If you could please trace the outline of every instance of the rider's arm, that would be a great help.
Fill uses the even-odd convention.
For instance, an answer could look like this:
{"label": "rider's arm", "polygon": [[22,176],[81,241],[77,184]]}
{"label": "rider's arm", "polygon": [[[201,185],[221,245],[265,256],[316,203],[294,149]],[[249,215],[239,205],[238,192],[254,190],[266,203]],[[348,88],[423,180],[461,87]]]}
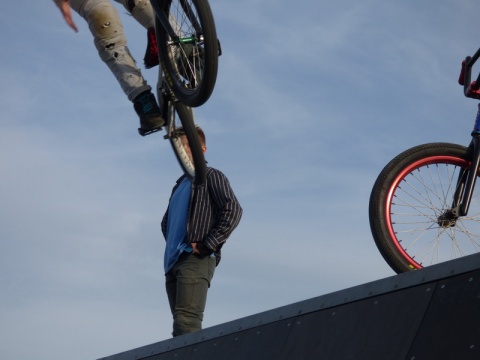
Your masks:
{"label": "rider's arm", "polygon": [[69,26],[76,32],[78,32],[78,29],[76,25],[73,20],[72,13],[72,11],[69,3],[68,0],[54,0],[55,4],[57,5],[61,12],[64,19]]}

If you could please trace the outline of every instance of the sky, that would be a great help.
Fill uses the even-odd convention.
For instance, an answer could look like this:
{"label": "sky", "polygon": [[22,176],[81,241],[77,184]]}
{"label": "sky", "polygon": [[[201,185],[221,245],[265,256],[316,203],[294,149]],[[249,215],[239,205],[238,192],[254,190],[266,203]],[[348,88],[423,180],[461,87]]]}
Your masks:
{"label": "sky", "polygon": [[[478,2],[473,0],[336,1],[314,0],[245,0],[241,2],[210,0],[223,50],[215,90],[207,103],[195,110],[196,122],[206,131],[208,164],[225,172],[244,210],[242,221],[225,245],[208,296],[204,322],[206,328],[271,309],[395,275],[378,252],[370,232],[368,217],[369,194],[378,173],[395,155],[412,146],[435,141],[468,144],[477,104],[464,96],[457,82],[462,60],[478,49]],[[142,138],[137,134],[138,120],[132,106],[97,53],[85,21],[75,13],[74,18],[80,31],[75,34],[64,22],[52,1],[5,1],[0,12],[0,340],[0,358],[20,360],[34,359],[69,360],[96,359],[170,338],[172,320],[164,287],[163,260],[164,242],[160,225],[172,188],[181,171],[168,142],[159,134]],[[117,3],[131,52],[141,66],[146,44],[146,32]],[[157,69],[142,70],[149,84],[156,85]]]}

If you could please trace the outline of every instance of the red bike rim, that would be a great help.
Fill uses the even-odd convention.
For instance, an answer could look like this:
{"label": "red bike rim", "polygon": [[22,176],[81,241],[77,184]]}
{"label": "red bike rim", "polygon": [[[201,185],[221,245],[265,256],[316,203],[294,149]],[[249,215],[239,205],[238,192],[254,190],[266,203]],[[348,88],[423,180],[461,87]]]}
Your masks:
{"label": "red bike rim", "polygon": [[409,174],[415,170],[423,166],[439,163],[439,162],[458,166],[465,167],[469,165],[469,162],[454,156],[433,156],[421,159],[411,164],[398,174],[392,183],[386,198],[386,204],[385,208],[388,210],[385,214],[385,218],[389,235],[393,241],[394,245],[399,252],[408,262],[409,266],[412,270],[421,269],[423,266],[412,258],[405,250],[400,243],[392,226],[391,209],[392,200],[394,192],[397,188],[399,183]]}

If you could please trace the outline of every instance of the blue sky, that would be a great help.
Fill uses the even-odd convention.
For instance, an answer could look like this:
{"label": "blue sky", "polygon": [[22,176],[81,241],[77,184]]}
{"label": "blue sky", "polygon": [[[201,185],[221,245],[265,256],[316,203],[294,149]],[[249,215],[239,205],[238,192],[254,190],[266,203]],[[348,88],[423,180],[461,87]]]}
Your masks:
{"label": "blue sky", "polygon": [[[241,2],[210,0],[223,50],[215,92],[207,104],[196,110],[196,120],[207,134],[209,164],[226,173],[245,211],[242,221],[224,248],[222,261],[216,272],[208,298],[204,328],[288,304],[394,275],[379,253],[371,237],[368,221],[368,199],[376,176],[391,158],[414,144],[441,141],[468,144],[477,104],[464,96],[457,82],[461,60],[478,49],[477,2],[471,0],[339,1],[305,0],[293,3],[286,0],[245,0]],[[0,15],[0,222],[0,357],[6,359],[95,359],[170,338],[171,322],[162,273],[164,241],[159,226],[173,185],[181,172],[168,143],[160,136],[139,137],[135,112],[106,66],[100,61],[85,21],[75,14],[80,33],[69,30],[52,2],[18,0],[4,3]],[[132,54],[141,62],[146,44],[146,32],[119,7]],[[156,69],[142,71],[150,84],[155,85]]]}

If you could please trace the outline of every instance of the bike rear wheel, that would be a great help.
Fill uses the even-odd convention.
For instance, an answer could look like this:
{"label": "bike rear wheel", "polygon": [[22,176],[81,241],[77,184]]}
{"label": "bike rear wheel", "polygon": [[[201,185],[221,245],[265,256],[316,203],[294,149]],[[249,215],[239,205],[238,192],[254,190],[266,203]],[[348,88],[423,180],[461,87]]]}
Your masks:
{"label": "bike rear wheel", "polygon": [[175,38],[171,38],[165,30],[158,19],[156,23],[157,35],[161,64],[170,88],[178,99],[187,106],[194,107],[200,106],[208,100],[212,93],[216,82],[218,67],[219,46],[212,12],[207,0],[165,0],[159,2],[160,8],[169,20],[175,33]]}
{"label": "bike rear wheel", "polygon": [[184,105],[178,102],[169,102],[167,112],[167,135],[177,159],[186,176],[196,185],[201,185],[205,182],[206,174],[206,165],[201,144],[193,118],[193,114],[192,109]]}
{"label": "bike rear wheel", "polygon": [[466,216],[454,219],[450,212],[459,174],[469,169],[471,155],[469,149],[460,145],[445,143],[433,143],[414,147],[395,157],[383,170],[378,177],[373,187],[369,204],[369,216],[371,231],[378,249],[391,268],[398,273],[414,270],[445,261],[480,252],[480,192],[475,188],[469,212]]}

